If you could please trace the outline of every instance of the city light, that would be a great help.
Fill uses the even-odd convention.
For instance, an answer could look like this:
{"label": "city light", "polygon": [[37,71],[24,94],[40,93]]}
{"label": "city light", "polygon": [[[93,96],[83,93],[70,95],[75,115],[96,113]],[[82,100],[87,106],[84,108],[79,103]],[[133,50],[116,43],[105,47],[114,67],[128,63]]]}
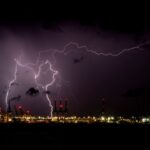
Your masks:
{"label": "city light", "polygon": [[19,122],[28,123],[63,123],[71,123],[76,124],[80,123],[89,124],[109,124],[150,124],[150,116],[148,117],[138,117],[132,116],[128,118],[127,117],[119,116],[111,116],[113,115],[108,116],[102,115],[104,116],[99,115],[101,116],[68,116],[64,114],[65,115],[57,115],[52,117],[46,116],[36,116],[29,114],[31,113],[26,113],[26,110],[24,114],[22,114],[22,113],[18,115],[14,115],[11,113],[7,113],[1,112],[0,115],[0,123],[15,123]]}
{"label": "city light", "polygon": [[148,118],[142,118],[142,122],[145,123],[149,123],[150,121],[150,119]]}

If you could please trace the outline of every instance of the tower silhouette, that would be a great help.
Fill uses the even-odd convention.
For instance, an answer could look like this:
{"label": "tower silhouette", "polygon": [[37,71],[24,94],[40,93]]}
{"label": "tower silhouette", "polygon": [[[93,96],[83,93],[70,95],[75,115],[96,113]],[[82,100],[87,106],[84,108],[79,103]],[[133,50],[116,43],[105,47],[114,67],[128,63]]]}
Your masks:
{"label": "tower silhouette", "polygon": [[105,113],[105,98],[103,96],[101,103],[101,115],[105,115],[106,111]]}
{"label": "tower silhouette", "polygon": [[8,104],[7,113],[11,113],[11,110],[10,101],[9,99]]}
{"label": "tower silhouette", "polygon": [[68,113],[68,103],[69,102],[65,101],[65,105],[64,112],[67,113]]}
{"label": "tower silhouette", "polygon": [[54,113],[57,113],[57,104],[55,99],[54,104]]}

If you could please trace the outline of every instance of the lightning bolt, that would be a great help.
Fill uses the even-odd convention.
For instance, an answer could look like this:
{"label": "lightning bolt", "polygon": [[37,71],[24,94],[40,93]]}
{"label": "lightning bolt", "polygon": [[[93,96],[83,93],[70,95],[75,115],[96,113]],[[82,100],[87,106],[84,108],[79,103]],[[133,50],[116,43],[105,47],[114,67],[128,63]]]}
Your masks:
{"label": "lightning bolt", "polygon": [[[48,91],[48,88],[53,85],[56,80],[56,76],[58,73],[58,71],[53,69],[52,65],[49,60],[47,60],[39,65],[37,74],[31,66],[28,65],[30,64],[22,64],[20,59],[20,61],[17,59],[15,59],[16,66],[15,64],[15,66],[14,79],[10,81],[7,92],[6,93],[5,101],[6,103],[6,111],[8,108],[8,99],[12,84],[17,80],[18,65],[20,67],[21,67],[29,69],[31,71],[32,71],[36,85],[37,85],[37,88],[41,87],[47,91]],[[49,65],[49,71],[53,72],[52,73],[52,78],[51,82],[50,82],[45,85],[40,84],[42,83],[38,83],[37,79],[39,78],[42,68],[45,65]],[[49,106],[51,110],[50,114],[52,118],[53,116],[53,107],[50,99],[48,93],[46,93],[46,99],[48,100]]]}
{"label": "lightning bolt", "polygon": [[[19,59],[15,59],[15,66],[14,77],[9,83],[8,88],[6,94],[5,100],[6,104],[6,111],[8,107],[8,99],[11,89],[13,83],[17,80],[17,76],[18,66],[21,67],[29,69],[31,71],[32,71],[37,88],[42,87],[43,90],[48,91],[48,88],[52,86],[56,81],[56,76],[57,76],[59,72],[57,70],[53,69],[53,67],[56,62],[56,55],[57,53],[65,55],[67,55],[72,52],[72,49],[66,49],[70,47],[70,46],[74,46],[78,49],[83,49],[88,53],[90,53],[99,56],[101,55],[106,57],[109,56],[113,57],[117,57],[125,53],[126,52],[132,51],[138,49],[142,49],[143,46],[150,44],[150,41],[149,41],[142,43],[130,48],[123,49],[116,53],[110,53],[98,52],[95,50],[89,49],[88,46],[84,45],[79,45],[79,44],[75,42],[71,42],[65,45],[63,49],[62,50],[56,49],[50,49],[42,51],[39,51],[37,58],[35,63],[22,64],[21,61],[21,55],[20,57],[20,61]],[[53,72],[52,73],[52,80],[45,85],[43,85],[37,81],[42,71],[42,67],[45,65],[47,65],[50,67],[43,73],[47,73],[49,71]],[[49,60],[43,61],[41,61],[41,58],[42,54],[46,53],[50,53],[48,52],[52,52],[53,63],[52,64]],[[52,118],[53,116],[53,107],[50,99],[48,93],[46,93],[46,98],[48,102],[49,106],[51,110],[50,114]],[[38,65],[38,72],[36,73],[33,68],[33,67],[30,66],[34,66]]]}
{"label": "lightning bolt", "polygon": [[6,93],[5,101],[6,105],[6,112],[8,108],[8,98],[11,88],[12,84],[16,81],[17,77],[18,66],[16,62],[15,68],[14,77],[14,79],[9,82],[8,89]]}
{"label": "lightning bolt", "polygon": [[[56,79],[56,75],[58,74],[58,71],[53,69],[52,66],[52,64],[47,60],[45,63],[49,65],[50,72],[51,70],[53,74],[52,77],[52,81],[45,86],[45,90],[48,91],[48,87],[52,86],[54,83]],[[48,95],[48,93],[46,93],[46,97],[49,103],[49,105],[51,109],[51,118],[53,115],[53,107],[50,99]]]}
{"label": "lightning bolt", "polygon": [[[54,50],[53,56],[54,55],[57,53],[63,53],[65,55],[69,54],[71,51],[72,50],[68,50],[67,52],[67,47],[72,46],[74,46],[78,49],[85,49],[86,52],[91,53],[96,55],[109,56],[116,57],[121,55],[126,52],[131,51],[133,50],[142,48],[142,46],[149,44],[150,44],[150,41],[146,41],[146,42],[136,45],[136,46],[124,49],[123,49],[116,53],[110,53],[98,52],[94,50],[87,48],[89,47],[85,45],[81,45],[81,47],[78,43],[74,42],[71,42],[66,45],[65,46],[63,49],[64,50],[57,50],[59,49]],[[49,51],[44,51],[47,52]]]}

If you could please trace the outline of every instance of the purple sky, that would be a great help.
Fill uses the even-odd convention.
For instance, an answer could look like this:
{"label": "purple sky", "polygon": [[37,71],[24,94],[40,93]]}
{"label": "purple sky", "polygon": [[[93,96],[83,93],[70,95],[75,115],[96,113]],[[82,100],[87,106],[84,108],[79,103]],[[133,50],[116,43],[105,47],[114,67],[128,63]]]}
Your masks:
{"label": "purple sky", "polygon": [[[67,50],[72,52],[66,56],[62,54],[57,54],[56,57],[57,62],[54,67],[54,68],[60,72],[54,85],[49,89],[54,97],[68,97],[69,111],[71,114],[86,115],[97,115],[101,113],[101,98],[105,96],[105,109],[107,114],[131,114],[137,112],[137,98],[140,104],[140,113],[147,113],[147,109],[150,108],[150,102],[142,104],[150,97],[126,98],[122,96],[128,90],[137,88],[150,87],[150,79],[149,81],[150,71],[149,67],[150,61],[150,54],[149,47],[144,47],[143,50],[137,49],[125,53],[118,57],[111,57],[99,56],[85,52],[85,49],[79,49],[74,46],[70,46]],[[24,56],[22,61],[25,63],[31,62],[35,62],[39,51],[43,51],[49,49],[57,49],[62,50],[64,46],[70,42],[76,42],[80,45],[85,45],[91,49],[98,52],[109,53],[116,53],[125,48],[129,48],[149,40],[149,29],[143,25],[141,30],[133,28],[137,21],[131,23],[131,30],[129,24],[122,25],[121,22],[126,20],[116,21],[117,17],[113,20],[108,19],[108,20],[97,18],[93,21],[89,15],[89,19],[77,18],[79,19],[61,19],[61,17],[47,21],[40,20],[31,22],[24,20],[26,21],[20,23],[18,20],[14,23],[1,23],[0,30],[0,77],[0,105],[5,109],[5,96],[9,81],[13,79],[13,75],[15,66],[14,58],[18,58],[23,51]],[[21,104],[25,109],[30,109],[33,114],[47,115],[49,112],[48,104],[41,89],[39,96],[31,97],[24,94],[29,88],[34,86],[33,77],[30,71],[29,72],[23,68],[19,68],[17,81],[18,85],[13,87],[9,97],[21,95],[22,97],[20,102],[17,102],[17,105]],[[40,81],[45,84],[51,75],[51,74],[48,75],[41,75]],[[48,59],[52,62],[51,52],[42,55],[43,60]],[[75,59],[79,59],[83,56],[83,60],[78,63],[74,63]],[[54,103],[53,98],[51,103]]]}

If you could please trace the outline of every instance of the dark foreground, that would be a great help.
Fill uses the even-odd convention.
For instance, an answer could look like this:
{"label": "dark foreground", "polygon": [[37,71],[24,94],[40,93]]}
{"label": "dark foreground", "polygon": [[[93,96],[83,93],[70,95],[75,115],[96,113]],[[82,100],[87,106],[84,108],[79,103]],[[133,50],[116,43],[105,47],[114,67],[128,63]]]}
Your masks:
{"label": "dark foreground", "polygon": [[[32,146],[35,150],[37,148],[44,149],[51,148],[60,149],[58,148],[65,149],[70,149],[70,150],[76,147],[82,146],[89,147],[87,146],[98,147],[105,146],[106,149],[111,144],[108,144],[113,142],[115,143],[111,146],[113,147],[118,145],[118,143],[123,145],[125,146],[133,144],[137,145],[137,144],[141,143],[142,138],[143,139],[148,141],[146,142],[149,142],[150,125],[146,124],[145,125],[137,124],[123,124],[119,125],[115,124],[0,124],[0,144],[6,148],[25,149],[30,149]],[[136,142],[133,141],[136,140]],[[147,138],[145,137],[148,136]]]}

